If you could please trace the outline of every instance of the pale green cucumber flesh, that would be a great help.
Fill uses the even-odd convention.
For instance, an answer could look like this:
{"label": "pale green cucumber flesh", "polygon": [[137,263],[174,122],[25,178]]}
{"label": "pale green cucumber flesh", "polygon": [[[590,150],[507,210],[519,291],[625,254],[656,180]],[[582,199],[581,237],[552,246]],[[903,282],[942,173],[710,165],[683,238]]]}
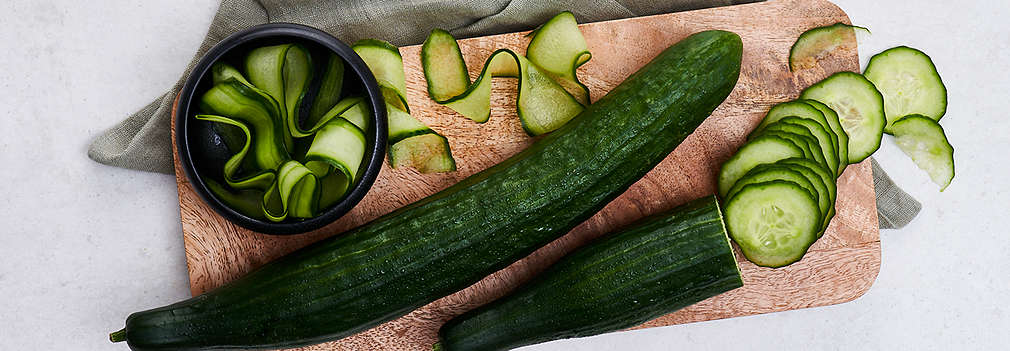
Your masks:
{"label": "pale green cucumber flesh", "polygon": [[441,135],[430,133],[406,138],[395,144],[390,147],[389,151],[391,163],[394,168],[405,166],[415,167],[420,173],[448,172],[455,171],[456,167],[455,162],[452,157],[446,156],[452,154],[447,139]]}
{"label": "pale green cucumber flesh", "polygon": [[577,79],[576,69],[587,62],[591,57],[587,44],[572,13],[567,11],[557,15],[537,29],[530,33],[531,39],[526,51],[526,57],[537,66],[554,79],[570,94],[583,105],[588,105],[590,101],[589,89]]}
{"label": "pale green cucumber flesh", "polygon": [[803,150],[788,140],[773,136],[762,136],[754,139],[743,146],[722,166],[718,180],[718,188],[720,196],[724,199],[728,191],[737,180],[757,165],[774,162],[781,159],[796,157],[803,157]]}
{"label": "pale green cucumber flesh", "polygon": [[427,83],[429,96],[437,102],[442,103],[465,92],[470,85],[469,74],[456,40],[446,31],[439,29],[434,29],[422,45],[421,56],[422,67]]}
{"label": "pale green cucumber flesh", "polygon": [[835,214],[835,204],[837,196],[837,190],[836,177],[826,168],[822,165],[812,160],[804,158],[791,158],[778,161],[776,163],[783,166],[789,167],[800,172],[810,180],[822,198],[827,198],[829,205],[827,212],[825,214],[823,223],[821,229],[818,234],[818,238],[824,233]]}
{"label": "pale green cucumber flesh", "polygon": [[824,103],[837,113],[843,129],[849,138],[848,153],[850,164],[857,163],[865,159],[879,148],[885,124],[884,105],[883,98],[871,82],[861,75],[853,72],[838,72],[824,80],[809,87],[801,93],[801,98],[814,100]]}
{"label": "pale green cucumber flesh", "polygon": [[883,95],[885,112],[887,123],[884,131],[893,135],[892,126],[898,119],[908,115],[917,114],[939,121],[945,115],[947,104],[947,90],[939,75],[935,66],[930,57],[924,53],[916,49],[904,46],[900,46],[883,51],[871,58],[864,72],[864,76],[873,83],[879,92]]}
{"label": "pale green cucumber flesh", "polygon": [[423,67],[432,72],[426,73],[429,91],[441,99],[434,99],[439,103],[444,104],[465,117],[479,123],[486,122],[490,115],[491,81],[492,77],[518,77],[517,113],[524,129],[529,135],[534,136],[553,131],[566,123],[584,109],[583,105],[560,85],[526,58],[508,49],[500,49],[491,54],[477,79],[463,92],[451,97],[439,95],[445,92],[458,90],[458,86],[462,81],[459,76],[462,72],[456,69],[442,67],[434,68],[436,62],[446,62],[455,67],[459,67],[454,62],[462,57],[457,45],[439,44],[452,38],[446,31],[433,31],[426,50],[422,49],[421,55],[429,64]]}
{"label": "pale green cucumber flesh", "polygon": [[779,180],[746,185],[730,199],[725,206],[725,215],[727,228],[731,237],[737,243],[748,260],[760,266],[771,267],[781,267],[797,261],[803,257],[809,247],[817,238],[822,222],[817,203],[807,191],[794,183]]}
{"label": "pale green cucumber flesh", "polygon": [[330,53],[327,58],[323,73],[319,79],[319,87],[311,105],[309,111],[305,124],[313,125],[335,105],[340,101],[343,87],[345,66],[343,60],[336,54]]}
{"label": "pale green cucumber flesh", "polygon": [[823,115],[828,123],[830,128],[836,137],[837,139],[839,165],[836,177],[839,177],[846,167],[847,167],[849,158],[848,157],[848,136],[842,127],[836,112],[826,105],[816,100],[799,100],[818,109]]}
{"label": "pale green cucumber flesh", "polygon": [[954,167],[953,150],[942,128],[936,121],[929,117],[921,115],[908,115],[895,122],[892,129],[896,143],[901,150],[913,160],[917,167],[927,172],[933,182],[940,186],[941,192],[949,186],[955,174]]}
{"label": "pale green cucumber flesh", "polygon": [[815,138],[821,151],[822,156],[826,163],[825,164],[833,173],[837,174],[839,165],[837,147],[833,144],[828,132],[825,127],[811,120],[795,117],[788,117],[775,122],[779,124],[787,124],[796,125],[806,129],[809,133],[809,135]]}
{"label": "pale green cucumber flesh", "polygon": [[791,71],[812,68],[816,66],[818,61],[836,50],[843,48],[854,49],[857,43],[855,31],[860,30],[870,32],[866,28],[840,23],[832,25],[814,28],[803,32],[790,49],[789,64]]}
{"label": "pale green cucumber flesh", "polygon": [[[817,201],[819,213],[822,217],[830,209],[829,198],[821,196],[821,192],[814,185],[809,178],[799,171],[795,170],[790,167],[776,163],[757,165],[739,179],[728,192],[726,198],[730,199],[746,185],[761,183],[777,180],[787,181],[795,184],[801,187],[812,197]],[[815,182],[820,183],[819,178]]]}

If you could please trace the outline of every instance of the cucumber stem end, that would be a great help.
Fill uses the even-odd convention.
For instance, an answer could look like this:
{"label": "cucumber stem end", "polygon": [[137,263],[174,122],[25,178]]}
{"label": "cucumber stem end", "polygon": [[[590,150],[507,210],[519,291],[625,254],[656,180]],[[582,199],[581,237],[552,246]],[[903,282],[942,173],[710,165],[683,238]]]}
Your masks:
{"label": "cucumber stem end", "polygon": [[114,343],[123,342],[121,341],[126,341],[126,328],[124,328],[120,330],[112,333],[110,333],[109,337],[111,342]]}

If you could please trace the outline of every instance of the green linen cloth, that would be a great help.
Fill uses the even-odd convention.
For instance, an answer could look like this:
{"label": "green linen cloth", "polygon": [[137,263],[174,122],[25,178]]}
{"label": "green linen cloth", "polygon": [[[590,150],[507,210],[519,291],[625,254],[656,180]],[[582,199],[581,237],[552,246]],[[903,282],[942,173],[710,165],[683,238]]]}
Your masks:
{"label": "green linen cloth", "polygon": [[[256,25],[271,22],[286,22],[303,24],[322,29],[349,44],[363,38],[379,38],[400,46],[422,43],[432,28],[448,29],[456,38],[463,38],[532,29],[561,11],[571,10],[580,22],[592,22],[753,2],[760,0],[599,0],[595,1],[563,0],[455,0],[375,0],[222,0],[203,42],[180,80],[166,93],[98,137],[89,148],[88,156],[97,162],[113,166],[169,174],[174,172],[170,136],[170,115],[174,98],[193,66],[203,53],[232,33]],[[881,228],[900,228],[914,218],[920,208],[919,203],[893,184],[884,172],[874,162],[874,171]]]}

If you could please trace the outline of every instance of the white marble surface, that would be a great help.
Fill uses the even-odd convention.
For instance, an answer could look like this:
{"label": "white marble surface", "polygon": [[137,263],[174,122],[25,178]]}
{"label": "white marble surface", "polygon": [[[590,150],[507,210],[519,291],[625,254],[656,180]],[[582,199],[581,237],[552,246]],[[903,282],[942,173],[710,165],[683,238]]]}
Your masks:
{"label": "white marble surface", "polygon": [[[107,333],[120,328],[127,313],[173,302],[189,296],[175,185],[171,176],[118,169],[95,164],[84,156],[90,139],[171,87],[194,52],[217,6],[217,0],[132,1],[9,0],[0,3],[0,83],[3,87],[0,97],[0,224],[0,350],[126,350],[126,345],[108,343]],[[871,28],[874,34],[860,49],[863,59],[890,46],[906,44],[931,54],[948,86],[950,105],[942,124],[956,150],[957,178],[943,194],[887,139],[876,157],[901,185],[924,203],[920,216],[905,229],[881,231],[883,264],[876,283],[863,298],[841,305],[554,342],[529,348],[533,350],[643,350],[743,348],[765,350],[796,349],[1004,349],[1010,344],[1007,270],[1010,266],[1010,217],[1006,203],[1010,190],[1010,129],[1006,109],[1010,80],[1010,24],[1010,4],[1006,1],[912,1],[836,0],[856,23]]]}

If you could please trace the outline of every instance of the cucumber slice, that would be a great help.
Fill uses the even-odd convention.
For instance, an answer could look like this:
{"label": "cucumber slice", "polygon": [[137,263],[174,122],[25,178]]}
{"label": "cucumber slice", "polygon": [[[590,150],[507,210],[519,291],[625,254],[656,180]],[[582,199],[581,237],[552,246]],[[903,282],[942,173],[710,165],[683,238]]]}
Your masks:
{"label": "cucumber slice", "polygon": [[246,74],[249,82],[271,95],[277,101],[281,111],[279,117],[283,122],[285,145],[289,150],[293,149],[291,126],[297,123],[301,102],[305,96],[310,84],[313,73],[311,58],[306,48],[298,44],[283,44],[252,49],[247,55],[245,61]]}
{"label": "cucumber slice", "polygon": [[837,139],[837,147],[839,163],[838,171],[836,177],[840,176],[848,164],[848,136],[842,127],[836,112],[826,105],[816,100],[799,100],[816,108],[822,113],[829,126],[829,127]]}
{"label": "cucumber slice", "polygon": [[816,189],[821,199],[826,199],[828,204],[826,211],[822,210],[824,214],[824,218],[821,229],[818,233],[818,237],[822,236],[835,214],[835,202],[837,195],[837,190],[836,179],[830,171],[821,165],[811,160],[802,158],[791,158],[782,160],[776,162],[776,164],[790,168],[799,172],[808,178]]}
{"label": "cucumber slice", "polygon": [[849,72],[838,72],[822,81],[811,86],[803,91],[801,98],[814,100],[824,103],[837,113],[843,129],[849,138],[848,149],[849,164],[861,162],[879,148],[885,123],[885,119],[883,98],[872,83],[860,74]]}
{"label": "cucumber slice", "polygon": [[582,104],[587,106],[590,102],[589,89],[579,81],[576,75],[577,68],[586,63],[591,57],[587,44],[572,13],[565,11],[557,15],[529,34],[532,38],[526,49],[526,57],[549,75]]}
{"label": "cucumber slice", "polygon": [[306,125],[311,125],[315,124],[340,101],[342,90],[345,66],[343,60],[337,55],[330,53],[319,81],[319,86],[310,108]]}
{"label": "cucumber slice", "polygon": [[[201,114],[195,116],[196,119],[203,120],[237,128],[241,133],[242,145],[237,152],[232,155],[225,163],[223,167],[223,173],[226,184],[238,190],[247,189],[251,189],[264,190],[271,186],[275,179],[275,174],[273,169],[268,169],[262,168],[255,170],[253,174],[243,177],[236,177],[245,162],[246,157],[252,148],[259,149],[272,147],[269,145],[253,144],[254,139],[249,128],[243,123],[227,117],[222,116]],[[225,200],[224,197],[219,196],[220,199]]]}
{"label": "cucumber slice", "polygon": [[[409,114],[405,92],[405,82],[402,59],[397,48],[386,42],[369,39],[357,42],[352,48],[366,63],[379,82],[384,94],[387,116],[390,163],[393,168],[404,167],[414,167],[422,173],[455,171],[456,167],[447,140],[423,123]],[[434,135],[435,137],[420,138],[404,143],[406,140],[422,135]],[[467,72],[464,65],[457,72]],[[444,153],[439,155],[431,154],[436,151]],[[406,155],[424,155],[415,157],[406,157]],[[429,95],[432,88],[429,84]],[[459,51],[457,46],[454,51]]]}
{"label": "cucumber slice", "polygon": [[392,166],[395,168],[402,166],[410,166],[415,168],[421,173],[444,172],[448,172],[456,170],[456,166],[453,158],[445,155],[451,155],[448,142],[446,138],[440,135],[431,133],[415,136],[404,139],[390,147],[389,152]]}
{"label": "cucumber slice", "polygon": [[201,96],[200,107],[205,112],[238,121],[247,126],[250,130],[252,143],[250,150],[257,170],[273,170],[290,158],[284,142],[285,133],[283,120],[276,117],[281,113],[275,100],[265,95],[236,79],[230,79],[212,87]]}
{"label": "cucumber slice", "polygon": [[892,128],[896,142],[900,149],[914,161],[917,167],[927,172],[934,183],[940,186],[940,192],[944,191],[950,184],[954,176],[953,148],[949,143],[941,126],[930,117],[919,115],[908,115],[895,122]]}
{"label": "cucumber slice", "polygon": [[737,180],[758,165],[775,162],[782,159],[794,157],[803,157],[803,150],[795,144],[785,139],[776,136],[764,135],[751,140],[738,150],[722,167],[719,175],[718,188],[720,196],[725,199],[727,193]]}
{"label": "cucumber slice", "polygon": [[402,58],[396,46],[384,41],[373,39],[362,39],[355,43],[352,48],[366,64],[375,77],[386,98],[386,102],[393,105],[402,110],[409,113],[409,108],[406,97],[406,86]]}
{"label": "cucumber slice", "polygon": [[255,219],[266,219],[262,209],[262,202],[263,192],[255,190],[237,190],[231,189],[219,183],[209,177],[203,179],[209,190],[219,199],[233,209],[242,214]]}
{"label": "cucumber slice", "polygon": [[[751,134],[760,133],[766,126],[786,117],[797,117],[810,119],[824,126],[825,129],[830,129],[830,125],[825,116],[820,110],[813,106],[802,101],[790,101],[774,105]],[[833,135],[833,139],[838,137]]]}
{"label": "cucumber slice", "polygon": [[736,182],[726,195],[729,200],[746,185],[761,183],[777,180],[781,180],[791,182],[797,184],[805,190],[817,201],[819,213],[821,217],[826,214],[830,205],[827,197],[822,197],[820,191],[814,185],[815,182],[822,187],[820,183],[820,179],[813,175],[814,183],[808,177],[791,167],[782,165],[777,163],[759,165],[755,167]]}
{"label": "cucumber slice", "polygon": [[780,123],[776,123],[766,128],[761,134],[770,134],[774,133],[778,136],[789,140],[795,143],[805,150],[804,157],[815,161],[829,169],[828,163],[824,158],[823,153],[820,148],[819,143],[810,133],[808,129],[796,125]]}
{"label": "cucumber slice", "polygon": [[826,131],[823,126],[811,120],[795,117],[789,117],[781,119],[776,123],[780,124],[785,124],[796,125],[806,129],[818,142],[819,147],[828,167],[833,173],[838,174],[839,161],[838,157],[837,146],[832,144],[832,140],[829,136],[830,132]]}
{"label": "cucumber slice", "polygon": [[[436,102],[447,106],[464,116],[478,123],[485,123],[490,115],[491,81],[492,77],[518,77],[517,113],[524,129],[531,137],[555,130],[580,113],[585,108],[578,101],[548,75],[527,59],[507,49],[498,49],[488,58],[481,73],[471,85],[459,49],[450,33],[440,30],[433,30],[421,51],[422,66],[425,71],[429,93]],[[462,93],[449,97],[450,93],[458,91],[464,78],[468,83],[468,87]]]}
{"label": "cucumber slice", "polygon": [[730,199],[725,207],[725,219],[730,236],[737,243],[748,260],[760,266],[771,267],[781,267],[800,260],[815,240],[822,223],[818,205],[806,190],[795,183],[779,180],[746,185]]}
{"label": "cucumber slice", "polygon": [[344,174],[352,182],[358,179],[359,167],[363,159],[367,142],[364,133],[353,124],[342,118],[337,118],[330,121],[317,132],[305,156],[305,161],[317,161],[324,162]]}
{"label": "cucumber slice", "polygon": [[835,50],[841,48],[855,49],[849,46],[857,44],[855,31],[859,30],[869,33],[869,30],[863,27],[854,26],[842,23],[837,23],[832,25],[814,28],[803,32],[791,48],[789,62],[791,71],[812,68],[816,66],[818,61]]}
{"label": "cucumber slice", "polygon": [[[360,109],[359,105],[365,105],[364,99],[357,97],[352,97],[340,101],[325,114],[316,120],[311,122],[309,129],[304,129],[297,123],[297,119],[288,118],[288,129],[294,137],[298,138],[307,137],[312,135],[334,118],[347,113],[351,114],[360,113],[359,111],[352,111],[352,109]],[[359,123],[363,123],[364,117],[355,115],[356,118],[359,118]]]}
{"label": "cucumber slice", "polygon": [[421,57],[424,76],[428,83],[427,87],[429,95],[433,100],[439,103],[445,103],[452,98],[464,93],[470,85],[469,74],[461,52],[455,39],[447,31],[440,29],[433,29],[423,44]]}
{"label": "cucumber slice", "polygon": [[947,92],[934,64],[929,56],[919,50],[905,46],[901,46],[886,50],[872,57],[864,71],[864,76],[873,83],[883,96],[887,124],[883,131],[893,135],[892,125],[898,119],[908,115],[917,114],[939,121],[946,112],[947,102]]}
{"label": "cucumber slice", "polygon": [[315,205],[318,197],[317,179],[309,169],[297,161],[290,160],[279,166],[277,180],[274,184],[264,195],[262,206],[263,212],[270,221],[280,222],[289,217],[300,218],[311,218],[316,211]]}

